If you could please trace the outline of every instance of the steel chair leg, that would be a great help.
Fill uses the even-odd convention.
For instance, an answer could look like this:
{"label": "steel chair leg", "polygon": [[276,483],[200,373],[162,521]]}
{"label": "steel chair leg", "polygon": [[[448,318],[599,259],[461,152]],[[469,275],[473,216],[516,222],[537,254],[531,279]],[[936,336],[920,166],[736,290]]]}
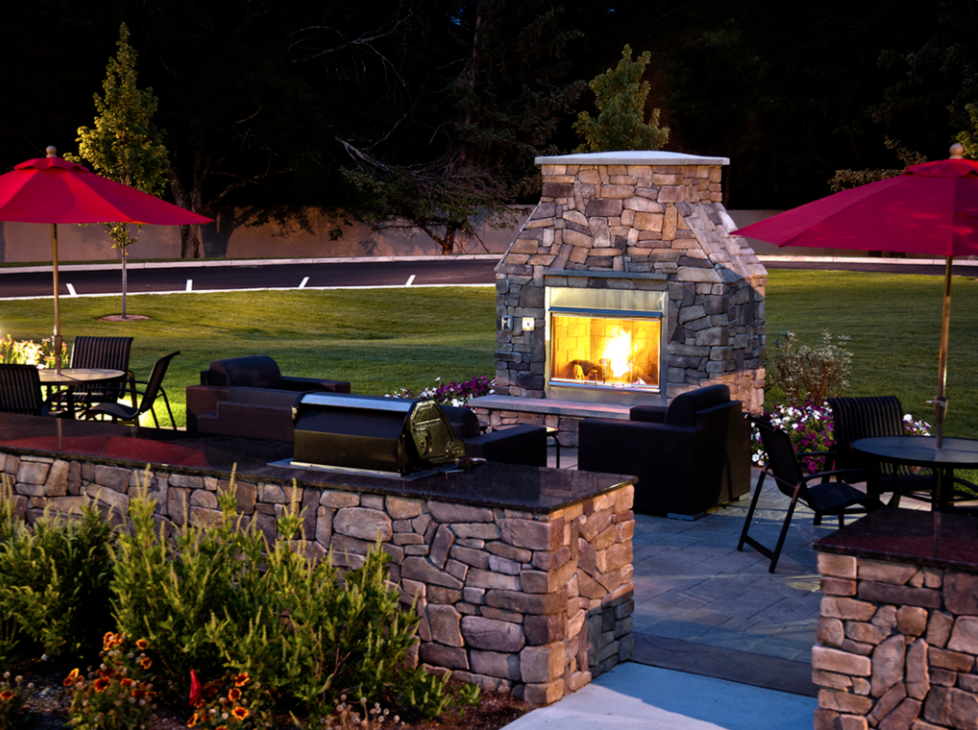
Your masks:
{"label": "steel chair leg", "polygon": [[777,544],[776,549],[774,550],[771,564],[769,568],[769,573],[774,573],[782,550],[794,511],[796,506],[801,484],[795,486],[793,494]]}
{"label": "steel chair leg", "polygon": [[749,528],[752,521],[767,472],[766,468],[762,470],[755,487],[754,494],[751,501],[746,519],[737,548],[738,551],[743,551],[743,547],[747,539]]}

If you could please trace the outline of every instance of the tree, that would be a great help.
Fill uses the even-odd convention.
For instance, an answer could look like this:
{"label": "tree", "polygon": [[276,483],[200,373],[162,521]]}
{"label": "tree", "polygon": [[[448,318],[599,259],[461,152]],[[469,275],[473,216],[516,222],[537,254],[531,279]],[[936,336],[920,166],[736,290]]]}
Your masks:
{"label": "tree", "polygon": [[[124,22],[120,27],[117,56],[109,59],[103,84],[104,96],[94,95],[97,114],[93,128],[83,126],[78,129],[79,159],[90,163],[94,171],[108,178],[150,194],[160,196],[166,182],[167,150],[163,143],[164,132],[156,127],[152,120],[159,104],[151,88],[140,90],[137,85],[136,52],[129,44],[129,30]],[[126,223],[102,223],[114,246],[120,250],[122,269],[122,317],[126,320],[127,262],[129,246],[137,241],[139,226],[132,233]]]}
{"label": "tree", "polygon": [[615,69],[610,69],[594,78],[589,85],[596,97],[595,104],[599,113],[595,120],[586,111],[580,113],[573,129],[585,140],[576,150],[580,152],[594,152],[624,150],[659,150],[668,142],[669,128],[659,126],[660,109],[653,109],[647,122],[642,121],[645,117],[645,107],[650,88],[649,82],[641,80],[652,55],[647,51],[633,61],[631,47],[626,43],[622,52],[622,59]]}

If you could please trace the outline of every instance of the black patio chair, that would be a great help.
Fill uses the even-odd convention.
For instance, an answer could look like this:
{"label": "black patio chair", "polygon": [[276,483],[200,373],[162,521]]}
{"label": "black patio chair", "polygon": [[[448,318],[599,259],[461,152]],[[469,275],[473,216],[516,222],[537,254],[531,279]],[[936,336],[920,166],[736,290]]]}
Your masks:
{"label": "black patio chair", "polygon": [[[858,490],[841,478],[846,477],[855,481],[864,481],[871,476],[871,471],[864,470],[857,474],[844,470],[834,470],[805,474],[788,434],[765,419],[751,418],[760,433],[768,461],[757,482],[737,549],[742,552],[745,542],[772,561],[768,571],[774,574],[796,506],[800,502],[814,511],[814,524],[819,525],[823,516],[838,516],[840,528],[844,525],[844,516],[852,514],[864,514],[883,505],[878,499]],[[767,474],[773,478],[779,490],[791,498],[777,544],[773,551],[752,538],[748,533]]]}
{"label": "black patio chair", "polygon": [[0,412],[27,415],[43,416],[52,415],[61,416],[65,414],[51,410],[51,404],[45,401],[42,392],[40,380],[37,368],[33,365],[0,363]]}
{"label": "black patio chair", "polygon": [[[129,363],[132,337],[103,337],[79,336],[74,339],[69,367],[117,370],[124,372],[132,405],[136,406],[135,376],[129,369]],[[74,385],[71,389],[75,407],[82,412],[92,405],[119,395],[119,385],[100,383]],[[60,391],[53,396],[54,400],[63,405],[69,391]]]}
{"label": "black patio chair", "polygon": [[[872,397],[841,397],[827,399],[832,410],[837,454],[835,467],[841,470],[869,471],[873,474],[868,484],[870,493],[878,496],[883,491],[894,492],[889,504],[894,507],[899,506],[901,496],[909,496],[926,501],[931,501],[933,486],[932,473],[915,470],[908,466],[876,461],[873,457],[860,453],[852,448],[852,442],[863,438],[905,435],[903,410],[898,398],[894,396],[876,396]],[[952,500],[956,502],[975,499],[978,486],[955,476]],[[842,479],[851,483],[850,479]]]}
{"label": "black patio chair", "polygon": [[[86,418],[96,418],[100,416],[107,416],[114,422],[120,422],[138,425],[139,416],[144,413],[149,412],[152,416],[156,428],[160,427],[154,408],[155,402],[158,397],[162,396],[172,427],[176,429],[175,420],[167,397],[162,385],[169,363],[180,352],[175,352],[160,359],[155,363],[148,381],[135,381],[136,384],[142,384],[146,386],[144,391],[135,391],[142,396],[138,407],[125,405],[111,400],[99,403],[88,409],[85,414]],[[120,386],[114,393],[120,398],[127,393],[127,386]],[[109,397],[113,395],[112,390],[107,390]]]}

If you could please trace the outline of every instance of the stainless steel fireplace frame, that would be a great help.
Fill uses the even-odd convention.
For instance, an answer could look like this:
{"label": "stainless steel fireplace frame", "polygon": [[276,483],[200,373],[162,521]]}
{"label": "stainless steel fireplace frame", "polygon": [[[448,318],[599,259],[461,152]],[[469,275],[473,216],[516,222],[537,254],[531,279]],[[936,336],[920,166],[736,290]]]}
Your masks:
{"label": "stainless steel fireplace frame", "polygon": [[[594,403],[611,403],[620,405],[665,404],[668,379],[667,366],[667,293],[663,291],[574,287],[547,286],[545,296],[545,398]],[[551,375],[553,314],[560,314],[611,319],[654,319],[660,321],[659,336],[659,381],[657,386],[639,387],[611,384],[576,384],[563,381],[555,382]]]}

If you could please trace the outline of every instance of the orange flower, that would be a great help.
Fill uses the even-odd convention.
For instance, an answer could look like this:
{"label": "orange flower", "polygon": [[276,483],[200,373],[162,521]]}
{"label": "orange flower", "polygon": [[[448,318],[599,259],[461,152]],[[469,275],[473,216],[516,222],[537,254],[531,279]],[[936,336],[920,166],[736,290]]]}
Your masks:
{"label": "orange flower", "polygon": [[100,678],[95,681],[94,686],[96,692],[102,692],[110,686],[110,680],[104,678]]}
{"label": "orange flower", "polygon": [[146,639],[142,639],[137,640],[136,645],[137,649],[141,651],[145,651],[149,647],[149,643]]}
{"label": "orange flower", "polygon": [[152,660],[145,656],[140,662],[141,667],[144,669],[149,669],[152,665]]}
{"label": "orange flower", "polygon": [[251,677],[245,672],[238,675],[235,680],[235,687],[241,687],[247,683]]}
{"label": "orange flower", "polygon": [[133,684],[133,680],[131,678],[125,677],[127,678],[123,678],[120,682],[121,687],[127,687]]}
{"label": "orange flower", "polygon": [[63,681],[63,685],[67,687],[72,685],[80,676],[79,671],[76,667],[70,673],[67,678]]}
{"label": "orange flower", "polygon": [[238,701],[241,696],[241,691],[236,688],[232,688],[228,693],[228,699],[234,702]]}
{"label": "orange flower", "polygon": [[246,708],[242,707],[235,707],[232,711],[232,716],[237,720],[241,721],[245,719],[249,716],[249,712]]}
{"label": "orange flower", "polygon": [[187,725],[188,728],[192,728],[195,727],[198,721],[198,714],[194,713],[188,722]]}
{"label": "orange flower", "polygon": [[225,725],[221,725],[217,727],[216,730],[228,730],[227,726]]}
{"label": "orange flower", "polygon": [[0,694],[0,701],[11,701],[14,697],[14,692],[10,690],[6,690]]}

